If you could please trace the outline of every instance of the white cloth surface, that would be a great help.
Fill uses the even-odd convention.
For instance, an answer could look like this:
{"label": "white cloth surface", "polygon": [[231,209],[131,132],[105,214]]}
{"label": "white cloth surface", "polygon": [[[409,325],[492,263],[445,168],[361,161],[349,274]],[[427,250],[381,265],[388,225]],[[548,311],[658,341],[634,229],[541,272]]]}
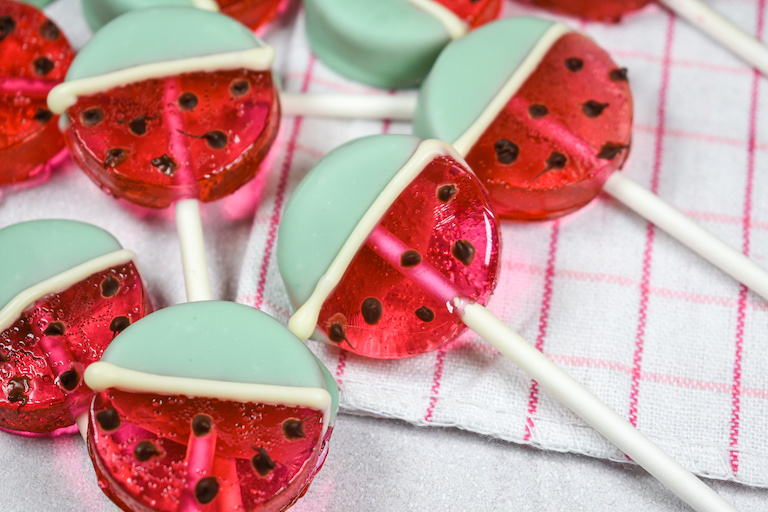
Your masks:
{"label": "white cloth surface", "polygon": [[[327,464],[295,511],[477,510],[683,510],[684,505],[639,468],[556,452],[574,452],[625,461],[573,416],[545,395],[537,397],[531,439],[524,440],[530,402],[530,380],[469,334],[446,350],[398,362],[366,361],[317,344],[311,345],[340,379],[343,411],[377,415],[379,419],[340,415]],[[734,355],[738,329],[739,286],[657,232],[653,241],[644,351],[638,382],[637,416],[639,427],[691,468],[714,477],[767,486],[767,434],[766,302],[749,293],[746,298],[738,437],[739,470],[734,477],[730,457]],[[601,198],[580,213],[559,222],[554,258],[549,253],[555,224],[504,225],[504,272],[490,307],[534,343],[545,322],[544,351],[623,414],[628,414],[638,326],[646,223],[612,201]],[[745,183],[751,146],[755,167],[750,255],[766,267],[766,207],[758,201],[766,147],[758,129],[752,146],[748,143],[753,79],[749,70],[680,22],[675,22],[660,167],[660,193],[735,246],[741,246]],[[290,311],[274,262],[274,229],[289,192],[324,152],[353,137],[386,131],[409,133],[408,124],[285,119],[272,159],[264,168],[265,188],[253,183],[230,199],[203,208],[214,297],[256,304],[285,322]],[[101,225],[138,254],[141,272],[157,309],[185,300],[172,212],[148,213],[119,205],[96,188],[70,163],[37,186],[4,189],[0,203],[0,227],[35,218],[73,218]],[[0,434],[0,511],[112,512],[118,509],[98,490],[83,442],[76,436],[39,439]],[[589,24],[583,28],[613,52],[618,63],[630,67],[636,104],[635,145],[627,173],[648,184],[657,150],[658,102],[668,17],[654,6],[629,19],[621,28]],[[289,90],[300,90],[310,61],[302,33],[291,17],[265,35],[281,52],[278,68]],[[767,510],[767,490],[724,482],[709,482],[741,511]],[[89,37],[76,0],[59,0],[48,9],[78,48]],[[315,61],[308,82],[311,91],[368,89],[344,81]],[[712,3],[745,26],[755,26],[757,1]],[[552,275],[548,316],[541,322],[547,275]],[[423,425],[460,427],[467,430],[413,427],[381,416]],[[508,4],[506,15],[532,11]],[[433,383],[439,360],[442,376],[439,387]],[[547,453],[505,440],[547,448]],[[758,107],[755,126],[764,124]],[[252,206],[260,198],[254,221]]]}

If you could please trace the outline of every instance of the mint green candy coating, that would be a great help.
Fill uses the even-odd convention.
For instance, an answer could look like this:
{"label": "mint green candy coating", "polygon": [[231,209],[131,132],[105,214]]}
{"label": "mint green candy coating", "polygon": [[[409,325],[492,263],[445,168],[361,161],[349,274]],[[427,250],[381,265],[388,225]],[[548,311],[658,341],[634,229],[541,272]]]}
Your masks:
{"label": "mint green candy coating", "polygon": [[77,221],[65,220],[35,220],[12,225],[0,230],[0,267],[2,273],[0,291],[0,308],[4,307],[17,295],[26,289],[72,268],[96,258],[122,249],[118,241],[109,233],[98,227]]}
{"label": "mint green candy coating", "polygon": [[130,12],[110,22],[94,36],[75,57],[66,76],[66,81],[94,77],[140,65],[248,50],[263,47],[263,43],[246,27],[228,16],[205,10],[189,7],[158,7]]}
{"label": "mint green candy coating", "polygon": [[123,368],[157,375],[218,381],[327,389],[332,396],[334,415],[338,405],[338,392],[334,380],[327,381],[323,366],[306,346],[284,326],[268,315],[249,306],[225,301],[205,301],[177,305],[154,312],[126,328],[108,347],[101,360]]}
{"label": "mint green candy coating", "polygon": [[440,55],[426,79],[419,92],[416,112],[413,121],[414,134],[424,139],[436,139],[454,143],[473,124],[504,85],[513,75],[543,35],[555,24],[551,20],[528,18],[508,18],[488,24],[449,44]]}
{"label": "mint green candy coating", "polygon": [[380,88],[404,88],[416,86],[423,80],[441,50],[451,39],[445,27],[434,17],[406,0],[305,0],[306,26],[309,42],[313,51],[322,62],[344,76]]}
{"label": "mint green candy coating", "polygon": [[281,221],[278,233],[277,254],[278,266],[292,303],[298,308],[307,300],[361,219],[385,187],[410,158],[420,143],[420,139],[409,135],[375,135],[357,139],[340,146],[323,157],[298,186],[289,201]]}
{"label": "mint green candy coating", "polygon": [[193,7],[192,0],[81,0],[82,7],[84,16],[91,29],[95,32],[111,20],[121,15],[135,10],[151,8],[161,6],[180,6]]}

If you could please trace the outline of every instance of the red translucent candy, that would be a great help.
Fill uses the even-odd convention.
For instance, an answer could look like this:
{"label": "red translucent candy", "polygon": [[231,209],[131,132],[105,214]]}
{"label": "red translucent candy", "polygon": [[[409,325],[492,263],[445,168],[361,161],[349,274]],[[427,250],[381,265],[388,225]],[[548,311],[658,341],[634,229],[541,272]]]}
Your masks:
{"label": "red translucent candy", "polygon": [[206,202],[216,200],[233,192],[253,177],[275,138],[279,122],[278,98],[269,71],[258,72],[241,69],[232,71],[199,72],[168,78],[146,80],[78,99],[77,104],[68,109],[69,125],[65,134],[73,156],[89,176],[112,195],[146,207],[163,208],[180,199],[196,198]]}
{"label": "red translucent candy", "polygon": [[91,407],[88,443],[101,488],[121,509],[132,512],[255,511],[283,511],[302,495],[325,460],[330,429],[323,435],[323,412],[305,408],[233,402],[210,398],[193,398],[177,395],[169,396],[110,389],[96,395]]}
{"label": "red translucent candy", "polygon": [[434,0],[453,12],[460,18],[469,24],[472,29],[491,21],[497,18],[500,12],[502,5],[502,0]]}
{"label": "red translucent candy", "polygon": [[536,220],[554,218],[575,211],[593,199],[613,172],[621,168],[629,153],[633,106],[625,68],[619,70],[606,52],[585,36],[571,32],[559,39],[536,69],[487,129],[467,155],[467,161],[481,179],[489,192],[493,205],[500,217],[519,220]]}
{"label": "red translucent candy", "polygon": [[234,18],[253,29],[254,29],[266,22],[273,16],[281,0],[216,0],[222,12]]}
{"label": "red translucent candy", "polygon": [[607,22],[617,22],[621,20],[622,15],[641,8],[654,0],[541,0],[519,0],[524,3],[529,3],[556,12],[572,16],[579,17],[590,20],[597,20]]}
{"label": "red translucent candy", "polygon": [[0,100],[0,185],[22,181],[38,173],[44,163],[65,146],[57,125],[58,116],[53,116],[46,106],[46,97],[49,90],[62,81],[74,56],[71,46],[58,27],[41,12],[31,5],[8,0],[0,0]]}
{"label": "red translucent candy", "polygon": [[[438,157],[428,165],[397,199],[379,224],[412,250],[404,256],[406,265],[428,265],[437,270],[463,294],[482,304],[486,302],[494,288],[499,267],[499,244],[498,221],[490,208],[487,196],[473,174],[450,157]],[[465,328],[456,315],[450,312],[446,306],[427,292],[422,285],[407,278],[375,252],[370,245],[365,245],[358,252],[338,285],[322,306],[318,324],[327,334],[330,340],[355,353],[376,358],[401,358],[430,351],[452,340]],[[457,242],[459,246],[458,257],[453,254]]]}
{"label": "red translucent candy", "polygon": [[76,417],[87,410],[93,394],[82,380],[83,369],[101,358],[103,352],[117,333],[150,312],[151,307],[137,271],[132,262],[92,275],[83,281],[61,292],[49,295],[37,301],[21,315],[13,325],[0,334],[0,427],[18,432],[49,433],[73,425]]}

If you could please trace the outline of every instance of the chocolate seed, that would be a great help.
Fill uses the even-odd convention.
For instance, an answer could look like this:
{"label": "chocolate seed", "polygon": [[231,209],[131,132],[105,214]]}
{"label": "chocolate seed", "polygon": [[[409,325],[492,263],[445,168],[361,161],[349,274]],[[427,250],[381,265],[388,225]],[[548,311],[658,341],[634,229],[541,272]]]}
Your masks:
{"label": "chocolate seed", "polygon": [[151,164],[167,176],[171,177],[179,166],[176,163],[171,157],[164,153],[162,156],[155,158],[151,159]]}
{"label": "chocolate seed", "polygon": [[574,73],[578,72],[582,69],[584,65],[584,61],[581,59],[576,57],[572,57],[565,60],[565,65],[567,69]]}
{"label": "chocolate seed", "polygon": [[60,31],[56,25],[50,20],[45,20],[41,25],[39,31],[40,35],[44,38],[53,41],[57,40],[60,36]]}
{"label": "chocolate seed", "polygon": [[476,251],[473,245],[467,240],[458,240],[452,245],[451,250],[452,255],[463,264],[466,266],[470,265],[474,259]]}
{"label": "chocolate seed", "polygon": [[59,380],[63,389],[67,391],[72,391],[77,387],[80,382],[80,376],[78,372],[74,369],[70,369],[60,375]]}
{"label": "chocolate seed", "polygon": [[378,323],[383,313],[383,307],[381,302],[376,297],[368,297],[362,302],[361,309],[361,313],[365,322],[370,325],[374,325]]}
{"label": "chocolate seed", "polygon": [[546,106],[539,104],[534,104],[529,107],[528,111],[530,116],[534,119],[540,119],[548,114],[548,110]]}
{"label": "chocolate seed", "polygon": [[284,436],[289,440],[296,440],[301,438],[305,438],[305,435],[303,427],[304,420],[300,420],[295,418],[289,418],[282,423],[282,428]]}
{"label": "chocolate seed", "polygon": [[186,111],[194,109],[198,104],[198,97],[194,94],[189,92],[185,92],[179,96],[178,101],[179,106],[181,109]]}
{"label": "chocolate seed", "polygon": [[127,160],[128,156],[128,151],[122,148],[114,148],[107,151],[104,163],[104,168],[114,168],[122,164]]}
{"label": "chocolate seed", "polygon": [[93,126],[97,125],[102,122],[104,117],[104,113],[102,109],[97,107],[93,107],[86,110],[81,113],[81,122],[86,126]]}
{"label": "chocolate seed", "polygon": [[16,23],[14,19],[10,16],[2,16],[0,19],[0,41],[4,40],[7,36],[14,32],[16,27]]}
{"label": "chocolate seed", "polygon": [[344,328],[340,322],[334,322],[329,325],[328,331],[328,336],[331,341],[336,343],[340,343],[347,340]]}
{"label": "chocolate seed", "polygon": [[193,419],[191,423],[191,428],[193,433],[195,437],[201,437],[206,435],[210,433],[213,427],[213,420],[210,416],[203,414],[197,414]]}
{"label": "chocolate seed", "polygon": [[151,457],[160,455],[160,452],[156,446],[150,441],[141,441],[135,446],[134,453],[138,461],[143,462],[149,460]]}
{"label": "chocolate seed", "polygon": [[547,171],[553,169],[563,169],[567,162],[567,157],[561,153],[557,152],[552,152],[547,161]]}
{"label": "chocolate seed", "polygon": [[7,362],[10,360],[8,356],[5,354],[1,352],[0,353],[0,363]]}
{"label": "chocolate seed", "polygon": [[113,333],[113,337],[117,335],[117,334],[121,332],[130,325],[130,320],[125,316],[118,316],[113,319],[110,324],[110,329]]}
{"label": "chocolate seed", "polygon": [[207,133],[203,135],[204,140],[205,139],[208,146],[213,149],[222,149],[227,146],[228,136],[221,131],[215,130]]}
{"label": "chocolate seed", "polygon": [[101,282],[101,296],[107,298],[116,295],[120,288],[120,281],[110,274]]}
{"label": "chocolate seed", "polygon": [[39,108],[34,115],[34,119],[43,124],[51,120],[53,116],[53,114],[49,109]]}
{"label": "chocolate seed", "polygon": [[610,71],[609,76],[610,80],[616,82],[628,82],[628,68],[618,68]]}
{"label": "chocolate seed", "polygon": [[95,418],[101,429],[107,432],[113,431],[120,427],[121,421],[119,416],[117,412],[113,407],[109,409],[103,410],[96,413]]}
{"label": "chocolate seed", "polygon": [[251,460],[251,463],[253,467],[258,473],[260,476],[264,477],[270,473],[276,466],[275,464],[269,456],[264,448],[257,449],[258,453],[253,456]]}
{"label": "chocolate seed", "polygon": [[129,124],[129,128],[132,133],[136,135],[144,135],[147,130],[147,116],[142,115],[132,120]]}
{"label": "chocolate seed", "polygon": [[64,323],[60,321],[55,321],[50,323],[49,323],[43,333],[44,335],[49,336],[59,336],[63,335],[66,331],[66,327]]}
{"label": "chocolate seed", "polygon": [[250,84],[248,80],[237,80],[233,82],[230,86],[230,91],[233,96],[241,96],[247,93],[250,89]]}
{"label": "chocolate seed", "polygon": [[449,185],[444,185],[438,188],[437,193],[437,197],[441,202],[446,203],[450,201],[454,195],[458,192],[458,188],[453,184],[447,184]]}
{"label": "chocolate seed", "polygon": [[512,142],[506,139],[500,139],[495,142],[494,148],[496,152],[497,159],[501,164],[508,165],[514,163],[517,159],[519,155],[519,146]]}
{"label": "chocolate seed", "polygon": [[607,160],[612,160],[618,156],[622,151],[629,148],[629,146],[615,143],[608,142],[604,144],[601,148],[600,152],[598,153],[597,158]]}
{"label": "chocolate seed", "polygon": [[586,116],[591,118],[595,118],[601,115],[605,108],[606,108],[610,105],[607,103],[600,103],[594,100],[590,100],[582,105],[582,111]]}
{"label": "chocolate seed", "polygon": [[20,408],[26,405],[29,399],[26,393],[30,390],[30,381],[28,377],[22,376],[18,376],[10,379],[8,385],[8,401],[11,403],[20,403],[19,408]]}
{"label": "chocolate seed", "polygon": [[217,495],[219,491],[219,484],[216,477],[210,476],[211,477],[206,477],[199,480],[194,489],[195,498],[201,505],[205,505],[211,502]]}
{"label": "chocolate seed", "polygon": [[400,263],[401,266],[406,268],[413,267],[421,263],[422,257],[418,251],[408,249],[401,254]]}
{"label": "chocolate seed", "polygon": [[424,322],[430,322],[434,320],[435,316],[434,311],[429,308],[425,306],[422,306],[415,311],[416,316]]}
{"label": "chocolate seed", "polygon": [[49,58],[45,57],[39,57],[33,61],[34,70],[37,75],[43,76],[49,73],[54,67],[54,63]]}

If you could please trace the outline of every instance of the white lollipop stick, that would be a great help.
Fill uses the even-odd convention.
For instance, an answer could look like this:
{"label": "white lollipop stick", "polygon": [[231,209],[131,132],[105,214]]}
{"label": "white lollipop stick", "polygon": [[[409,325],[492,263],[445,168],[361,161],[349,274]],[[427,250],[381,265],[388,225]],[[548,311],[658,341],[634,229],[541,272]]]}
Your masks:
{"label": "white lollipop stick", "polygon": [[756,39],[748,34],[705,4],[700,0],[657,0],[662,4],[701,30],[765,75],[768,75],[768,48]]}
{"label": "white lollipop stick", "polygon": [[424,263],[411,267],[400,265],[400,256],[410,248],[380,225],[370,235],[367,243],[375,252],[441,302],[448,297],[454,313],[469,327],[540,384],[544,388],[647,471],[699,512],[732,512],[736,510],[711,489],[588,390],[506,325],[483,306],[468,299],[447,279],[434,268]]}
{"label": "white lollipop stick", "polygon": [[762,297],[768,299],[768,272],[750,259],[698,225],[689,218],[654,194],[620,172],[615,172],[605,183],[603,190],[634,211],[660,228],[723,271],[748,287]]}
{"label": "white lollipop stick", "polygon": [[304,116],[365,119],[383,119],[408,121],[412,119],[416,106],[417,97],[413,95],[393,95],[377,94],[373,95],[319,94],[305,93],[301,94],[280,92],[281,113],[291,116]]}

